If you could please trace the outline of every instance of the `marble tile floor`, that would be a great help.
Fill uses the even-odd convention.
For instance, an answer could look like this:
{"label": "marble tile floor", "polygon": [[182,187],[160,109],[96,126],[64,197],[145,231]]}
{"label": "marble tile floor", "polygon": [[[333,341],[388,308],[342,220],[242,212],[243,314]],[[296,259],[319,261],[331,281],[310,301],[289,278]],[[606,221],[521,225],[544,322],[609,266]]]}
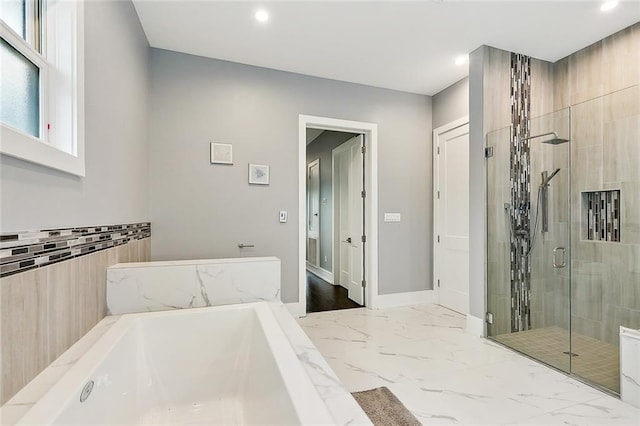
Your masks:
{"label": "marble tile floor", "polygon": [[432,303],[405,307],[371,310],[365,308],[315,313],[299,319],[299,323],[348,389],[353,392],[386,385],[423,424],[499,424],[640,425],[640,410],[541,364],[488,340],[465,333],[465,317]]}

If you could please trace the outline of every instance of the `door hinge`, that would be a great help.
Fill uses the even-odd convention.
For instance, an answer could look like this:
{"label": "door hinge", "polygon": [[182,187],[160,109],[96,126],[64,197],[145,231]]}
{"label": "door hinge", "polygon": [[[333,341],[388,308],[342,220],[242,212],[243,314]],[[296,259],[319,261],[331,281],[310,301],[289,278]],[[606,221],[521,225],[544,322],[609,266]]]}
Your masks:
{"label": "door hinge", "polygon": [[366,243],[366,235],[362,235],[361,240],[362,243]]}
{"label": "door hinge", "polygon": [[362,283],[361,284],[364,289],[366,286],[366,280],[362,280]]}
{"label": "door hinge", "polygon": [[486,147],[485,150],[485,158],[488,158],[493,157],[494,152],[493,151],[493,147]]}
{"label": "door hinge", "polygon": [[363,154],[367,153],[366,152],[366,146],[363,145],[361,148],[362,155]]}
{"label": "door hinge", "polygon": [[366,190],[362,190],[364,191],[361,191],[361,196],[362,198],[366,198]]}
{"label": "door hinge", "polygon": [[437,147],[437,153],[439,156],[440,152],[440,147]]}
{"label": "door hinge", "polygon": [[437,239],[438,244],[440,241],[440,237],[438,234]]}
{"label": "door hinge", "polygon": [[493,314],[489,312],[486,312],[485,317],[485,319],[486,323],[491,324],[493,324]]}
{"label": "door hinge", "polygon": [[440,191],[437,191],[437,199],[440,199]]}
{"label": "door hinge", "polygon": [[437,282],[437,286],[439,289],[440,285],[440,281],[438,278]]}

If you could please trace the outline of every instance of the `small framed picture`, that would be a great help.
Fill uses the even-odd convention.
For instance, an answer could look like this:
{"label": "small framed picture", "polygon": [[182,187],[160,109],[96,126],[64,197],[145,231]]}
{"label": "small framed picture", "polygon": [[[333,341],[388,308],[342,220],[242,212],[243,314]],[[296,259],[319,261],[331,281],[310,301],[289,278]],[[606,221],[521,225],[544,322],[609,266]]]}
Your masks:
{"label": "small framed picture", "polygon": [[268,185],[269,183],[269,166],[265,165],[249,164],[249,184]]}
{"label": "small framed picture", "polygon": [[232,153],[232,144],[222,143],[211,143],[210,148],[211,164],[233,164]]}

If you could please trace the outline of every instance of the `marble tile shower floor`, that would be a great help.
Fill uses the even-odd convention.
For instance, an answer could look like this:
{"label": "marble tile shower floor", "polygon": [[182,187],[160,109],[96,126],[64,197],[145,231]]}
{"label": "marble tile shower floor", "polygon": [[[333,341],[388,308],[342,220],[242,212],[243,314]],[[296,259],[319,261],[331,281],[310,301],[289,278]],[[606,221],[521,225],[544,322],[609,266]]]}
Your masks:
{"label": "marble tile shower floor", "polygon": [[[571,369],[573,373],[590,381],[618,393],[620,392],[620,374],[619,347],[573,332],[571,339],[571,352],[575,355],[569,358],[569,335],[568,330],[558,327],[545,327],[537,329],[514,333],[495,336],[494,339],[510,347],[565,371]],[[568,365],[571,359],[571,366]]]}
{"label": "marble tile shower floor", "polygon": [[386,385],[423,424],[593,424],[640,425],[640,410],[489,340],[478,338],[465,333],[465,317],[434,304],[422,304],[406,307],[372,310],[364,308],[314,313],[298,320],[302,327],[349,390],[353,392]]}

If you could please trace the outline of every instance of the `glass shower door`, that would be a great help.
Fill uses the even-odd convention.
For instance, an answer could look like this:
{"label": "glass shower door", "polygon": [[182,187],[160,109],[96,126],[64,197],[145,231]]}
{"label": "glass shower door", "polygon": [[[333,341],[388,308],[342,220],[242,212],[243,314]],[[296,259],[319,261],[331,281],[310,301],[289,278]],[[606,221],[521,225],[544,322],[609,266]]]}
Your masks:
{"label": "glass shower door", "polygon": [[566,109],[531,120],[529,134],[522,137],[513,136],[511,127],[498,130],[487,135],[487,145],[494,155],[487,157],[488,280],[487,284],[488,336],[512,348],[566,372],[571,372],[570,305],[570,240],[570,111]]}

